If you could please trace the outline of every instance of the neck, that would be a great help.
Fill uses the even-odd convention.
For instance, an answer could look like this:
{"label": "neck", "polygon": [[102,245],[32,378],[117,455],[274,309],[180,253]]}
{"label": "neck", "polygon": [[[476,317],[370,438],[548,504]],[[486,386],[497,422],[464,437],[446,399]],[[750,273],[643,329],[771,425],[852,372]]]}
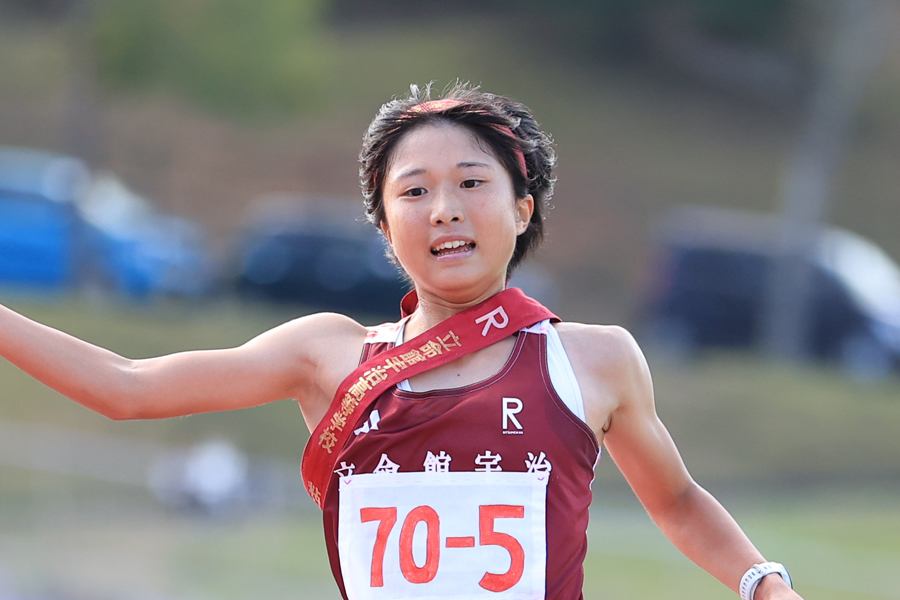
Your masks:
{"label": "neck", "polygon": [[476,297],[460,302],[455,302],[439,297],[417,288],[418,306],[406,325],[406,339],[410,339],[436,325],[442,321],[484,301],[505,289],[505,285],[501,287],[492,287]]}

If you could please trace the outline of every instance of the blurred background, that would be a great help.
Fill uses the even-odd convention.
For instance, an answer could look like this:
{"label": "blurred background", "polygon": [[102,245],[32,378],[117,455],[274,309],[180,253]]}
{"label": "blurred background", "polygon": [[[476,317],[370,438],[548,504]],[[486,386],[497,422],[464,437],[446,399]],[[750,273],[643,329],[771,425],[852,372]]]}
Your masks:
{"label": "blurred background", "polygon": [[[381,104],[414,83],[442,88],[460,79],[526,103],[557,143],[559,179],[545,245],[513,280],[568,320],[624,324],[640,339],[654,373],[658,408],[694,476],[731,510],[767,557],[787,563],[805,598],[897,599],[900,557],[900,207],[896,175],[900,152],[900,10],[891,0],[604,0],[419,2],[388,0],[0,0],[0,301],[28,316],[131,357],[240,344],[273,325],[315,310],[345,311],[368,325],[394,319],[405,284],[383,255],[382,241],[362,219],[356,160],[363,131]],[[337,598],[325,557],[318,512],[303,492],[298,469],[307,432],[295,403],[284,401],[249,410],[156,422],[113,423],[57,396],[4,363],[0,365],[0,600]],[[585,598],[729,598],[732,594],[678,554],[655,529],[608,458],[597,469]]]}

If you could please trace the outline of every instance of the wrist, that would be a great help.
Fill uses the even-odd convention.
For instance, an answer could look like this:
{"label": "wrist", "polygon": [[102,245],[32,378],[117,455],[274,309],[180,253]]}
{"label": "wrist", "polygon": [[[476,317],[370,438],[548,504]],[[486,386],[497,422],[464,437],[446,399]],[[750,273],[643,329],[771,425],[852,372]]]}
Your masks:
{"label": "wrist", "polygon": [[755,591],[754,600],[767,600],[775,595],[778,590],[791,589],[778,573],[771,573],[761,579]]}
{"label": "wrist", "polygon": [[791,579],[786,569],[780,563],[770,562],[764,562],[752,566],[743,576],[739,586],[739,590],[742,600],[766,600],[772,592],[782,585],[792,587]]}

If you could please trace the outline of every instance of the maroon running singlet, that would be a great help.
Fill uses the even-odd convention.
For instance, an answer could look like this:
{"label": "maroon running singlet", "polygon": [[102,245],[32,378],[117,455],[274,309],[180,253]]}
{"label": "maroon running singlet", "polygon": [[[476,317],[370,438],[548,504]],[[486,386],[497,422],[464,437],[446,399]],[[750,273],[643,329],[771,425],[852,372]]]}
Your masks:
{"label": "maroon running singlet", "polygon": [[[594,433],[566,404],[552,385],[548,361],[549,321],[518,332],[515,347],[503,368],[489,379],[460,388],[415,393],[395,387],[380,396],[356,422],[353,435],[338,455],[336,471],[329,484],[324,511],[325,537],[332,569],[344,597],[353,600],[395,600],[399,598],[575,600],[581,598],[593,475],[600,450]],[[372,328],[363,350],[363,361],[394,346],[400,324]]]}

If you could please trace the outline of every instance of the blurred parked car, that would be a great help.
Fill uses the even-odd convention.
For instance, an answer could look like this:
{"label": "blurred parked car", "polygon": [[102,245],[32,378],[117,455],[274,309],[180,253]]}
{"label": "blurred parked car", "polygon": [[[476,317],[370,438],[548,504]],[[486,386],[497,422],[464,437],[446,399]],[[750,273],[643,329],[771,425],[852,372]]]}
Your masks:
{"label": "blurred parked car", "polygon": [[7,192],[19,192],[43,197],[51,201],[63,204],[78,204],[89,191],[91,180],[90,172],[86,164],[75,158],[63,155],[39,150],[7,147],[0,147],[0,188]]}
{"label": "blurred parked car", "polygon": [[85,253],[90,233],[78,210],[78,205],[84,198],[90,185],[90,174],[85,164],[74,158],[34,150],[0,148],[0,285],[29,289],[50,290],[70,286],[79,281],[90,258]]}
{"label": "blurred parked car", "polygon": [[303,200],[288,196],[269,196],[261,199],[251,208],[238,249],[237,284],[239,292],[246,296],[274,301],[299,303],[318,309],[361,313],[387,319],[397,318],[400,300],[408,288],[398,270],[386,257],[383,238],[371,225],[361,220],[359,204],[338,200]]}
{"label": "blurred parked car", "polygon": [[57,291],[83,286],[100,287],[131,298],[144,298],[159,295],[196,295],[210,288],[212,271],[205,233],[199,225],[185,219],[160,213],[148,202],[132,192],[112,175],[104,174],[94,178],[84,163],[74,158],[37,150],[0,147],[0,287],[30,290]]}
{"label": "blurred parked car", "polygon": [[[778,221],[774,218],[723,209],[685,208],[672,213],[659,230],[642,300],[641,327],[646,343],[661,350],[688,355],[704,347],[756,347],[760,342],[771,272],[777,256]],[[836,362],[853,373],[869,376],[883,375],[900,364],[900,268],[880,248],[862,237],[840,228],[822,228],[811,263],[810,334],[806,350],[811,357]]]}
{"label": "blurred parked car", "polygon": [[197,223],[185,218],[162,213],[156,210],[150,202],[133,192],[111,173],[100,173],[95,177],[89,193],[80,206],[82,215],[95,231],[94,248],[101,267],[113,288],[128,296],[139,298],[161,295],[178,296],[195,296],[208,292],[214,284],[216,270],[210,255],[207,232]]}

